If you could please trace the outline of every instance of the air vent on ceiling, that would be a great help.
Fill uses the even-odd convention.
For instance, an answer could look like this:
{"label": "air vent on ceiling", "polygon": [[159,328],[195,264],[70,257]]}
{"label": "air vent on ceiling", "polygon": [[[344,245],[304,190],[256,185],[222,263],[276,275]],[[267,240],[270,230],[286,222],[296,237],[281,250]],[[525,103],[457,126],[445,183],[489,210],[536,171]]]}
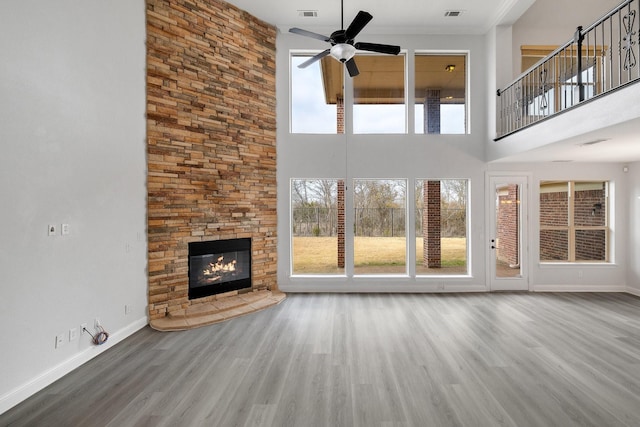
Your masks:
{"label": "air vent on ceiling", "polygon": [[460,16],[463,12],[462,10],[448,10],[447,12],[446,10],[444,16],[447,17],[456,17]]}
{"label": "air vent on ceiling", "polygon": [[299,16],[304,17],[317,17],[318,15],[318,14],[317,10],[298,10]]}

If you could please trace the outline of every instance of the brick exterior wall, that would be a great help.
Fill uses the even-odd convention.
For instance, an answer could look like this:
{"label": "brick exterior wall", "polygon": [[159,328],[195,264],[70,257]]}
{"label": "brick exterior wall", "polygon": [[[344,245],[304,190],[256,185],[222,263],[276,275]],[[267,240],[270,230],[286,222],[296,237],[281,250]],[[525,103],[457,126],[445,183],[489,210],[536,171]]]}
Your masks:
{"label": "brick exterior wall", "polygon": [[[575,191],[574,210],[574,223],[576,227],[606,226],[606,194],[603,183],[603,190],[585,190]],[[567,191],[540,193],[540,226],[567,226],[569,204]],[[586,260],[606,260],[606,232],[602,230],[576,230],[575,243],[575,261]],[[540,237],[540,259],[545,260],[568,260],[568,253],[569,237],[566,231],[552,230],[541,230]]]}
{"label": "brick exterior wall", "polygon": [[606,223],[606,208],[605,189],[600,190],[589,190],[575,191],[574,213],[575,223],[578,226],[604,226]]}
{"label": "brick exterior wall", "polygon": [[426,94],[424,108],[424,116],[426,133],[431,134],[440,134],[441,130],[441,114],[440,110],[441,104],[441,95],[440,90],[431,89],[426,91]]}
{"label": "brick exterior wall", "polygon": [[188,242],[248,237],[252,238],[253,289],[276,289],[276,159],[275,28],[222,1],[147,0],[147,98],[149,313],[151,321],[196,303],[208,301],[214,297],[188,301]]}
{"label": "brick exterior wall", "polygon": [[342,98],[338,98],[336,102],[337,114],[337,133],[340,134],[344,134],[345,132],[345,112],[344,99]]}
{"label": "brick exterior wall", "polygon": [[345,197],[345,180],[338,180],[337,185],[337,236],[338,268],[345,268]]}
{"label": "brick exterior wall", "polygon": [[423,264],[429,268],[441,268],[441,194],[440,181],[425,181],[423,187],[423,195],[424,205],[422,222],[423,236]]}
{"label": "brick exterior wall", "polygon": [[[560,192],[549,192],[540,194],[540,222],[541,226],[568,226],[568,194],[565,190]],[[568,236],[566,231],[558,230],[541,230],[540,235],[540,260],[568,260]]]}
{"label": "brick exterior wall", "polygon": [[497,259],[510,266],[515,266],[519,264],[519,207],[518,184],[511,184],[506,187],[506,191],[504,195],[499,196],[498,221],[498,227],[497,234],[499,245],[497,251]]}

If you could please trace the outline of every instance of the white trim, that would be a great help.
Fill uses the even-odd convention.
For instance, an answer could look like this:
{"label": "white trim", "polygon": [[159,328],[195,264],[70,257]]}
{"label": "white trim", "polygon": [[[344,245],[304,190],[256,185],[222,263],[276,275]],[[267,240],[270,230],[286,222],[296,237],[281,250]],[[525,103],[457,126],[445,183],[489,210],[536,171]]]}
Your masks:
{"label": "white trim", "polygon": [[615,285],[611,286],[601,285],[586,285],[548,284],[543,285],[536,285],[532,286],[531,291],[536,292],[613,292],[618,293],[623,292],[627,292],[628,288],[623,285]]}
{"label": "white trim", "polygon": [[349,284],[332,282],[295,284],[280,285],[279,288],[282,292],[299,293],[426,293],[452,293],[475,292],[485,292],[489,289],[483,284],[471,283],[453,283],[442,280],[433,282],[428,284],[404,283],[395,283],[391,284],[387,281],[377,283],[370,281],[366,283],[353,283]]}
{"label": "white trim", "polygon": [[638,289],[630,287],[626,287],[626,293],[628,293],[632,295],[640,297],[640,289]]}
{"label": "white trim", "polygon": [[[531,259],[530,243],[532,239],[531,217],[530,213],[533,206],[530,185],[532,178],[531,173],[524,173],[513,171],[486,171],[485,176],[485,229],[487,234],[485,238],[485,267],[487,288],[493,291],[533,291],[530,274],[532,264]],[[496,251],[488,248],[495,245],[491,240],[497,235],[495,220],[495,196],[493,183],[500,179],[510,180],[521,185],[520,232],[520,250],[521,278],[495,278]]]}
{"label": "white trim", "polygon": [[146,316],[133,322],[109,336],[109,340],[104,344],[99,346],[92,346],[82,351],[56,366],[46,371],[41,373],[28,382],[12,390],[0,397],[0,415],[64,376],[105,351],[122,341],[148,324],[148,320]]}

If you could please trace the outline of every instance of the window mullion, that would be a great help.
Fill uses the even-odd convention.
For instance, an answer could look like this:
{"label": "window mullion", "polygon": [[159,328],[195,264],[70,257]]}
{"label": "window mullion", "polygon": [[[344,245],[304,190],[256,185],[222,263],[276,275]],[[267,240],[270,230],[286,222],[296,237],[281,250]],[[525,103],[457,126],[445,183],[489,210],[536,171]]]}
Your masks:
{"label": "window mullion", "polygon": [[575,182],[571,181],[568,184],[568,226],[569,230],[568,235],[568,243],[569,247],[568,256],[570,262],[575,262],[576,258],[576,252],[575,221]]}

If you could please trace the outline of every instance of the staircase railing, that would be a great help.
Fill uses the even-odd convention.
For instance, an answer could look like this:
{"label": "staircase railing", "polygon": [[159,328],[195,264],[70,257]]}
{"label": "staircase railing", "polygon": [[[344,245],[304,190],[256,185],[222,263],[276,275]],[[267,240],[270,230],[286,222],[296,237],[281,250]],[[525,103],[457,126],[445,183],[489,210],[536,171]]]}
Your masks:
{"label": "staircase railing", "polygon": [[628,0],[623,2],[586,29],[578,27],[572,40],[559,47],[546,57],[531,67],[507,87],[497,92],[498,102],[497,140],[517,131],[617,89],[640,80],[640,17],[638,13],[640,0]]}

